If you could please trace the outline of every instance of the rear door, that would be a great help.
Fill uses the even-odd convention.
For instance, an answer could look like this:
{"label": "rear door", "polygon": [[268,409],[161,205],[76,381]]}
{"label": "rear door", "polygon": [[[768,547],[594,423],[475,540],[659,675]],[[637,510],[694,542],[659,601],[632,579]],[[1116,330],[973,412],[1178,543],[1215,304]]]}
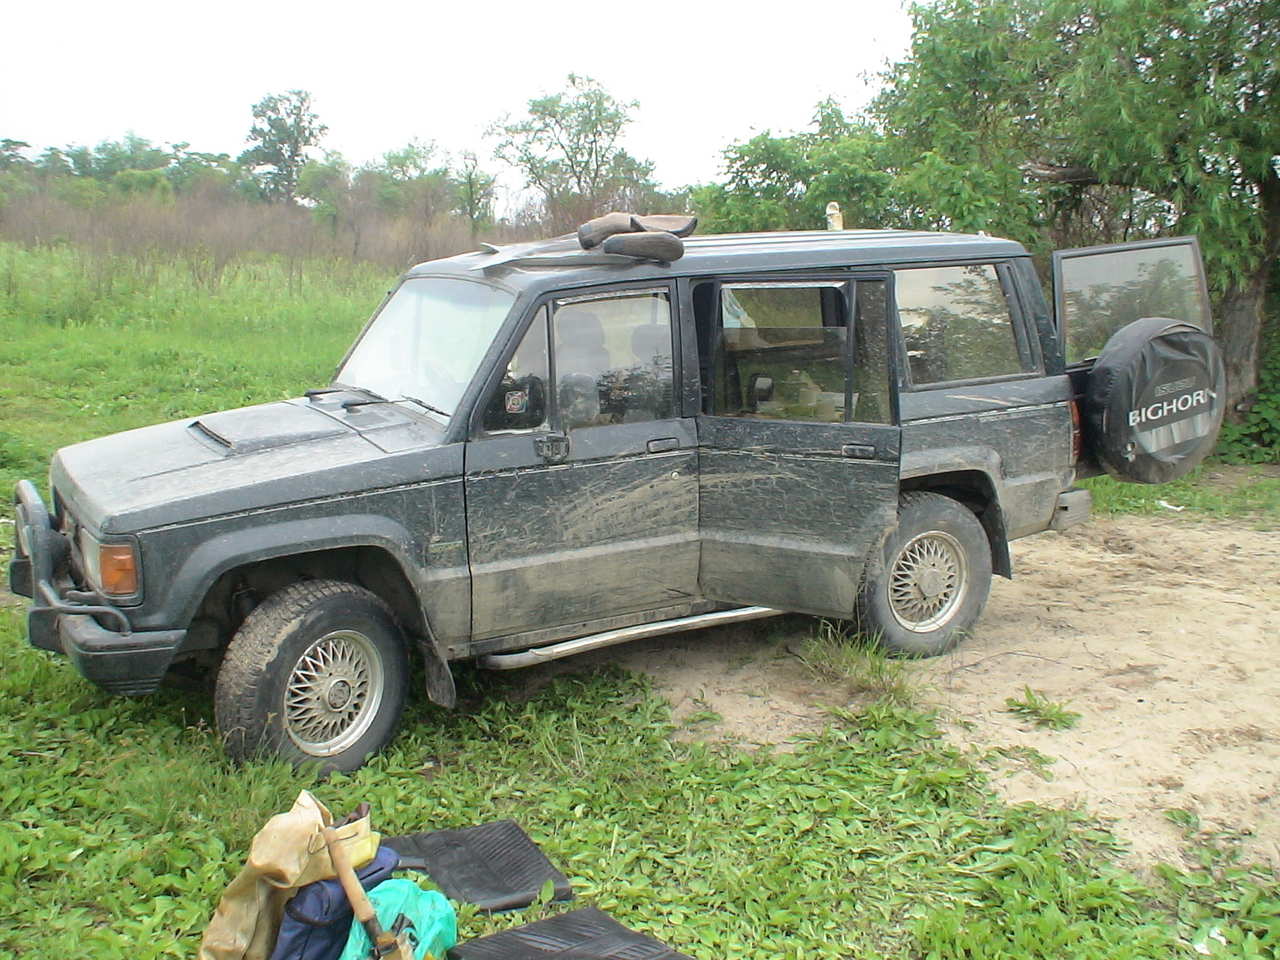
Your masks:
{"label": "rear door", "polygon": [[1132,322],[1145,317],[1163,317],[1191,323],[1213,333],[1206,280],[1197,240],[1192,236],[1056,251],[1052,257],[1056,322],[1069,366],[1084,364],[1096,357],[1113,333]]}
{"label": "rear door", "polygon": [[1030,305],[1020,296],[1013,263],[1003,260],[987,262],[939,262],[894,268],[894,293],[900,349],[900,410],[903,433],[902,479],[909,484],[917,478],[953,472],[984,474],[992,488],[1007,537],[1011,539],[1043,530],[1051,521],[1059,492],[1070,484],[1072,465],[1071,385],[1065,375],[1048,376]]}
{"label": "rear door", "polygon": [[700,520],[702,543],[699,577],[702,592],[711,599],[842,617],[852,615],[865,558],[896,519],[900,439],[889,375],[888,284],[886,276],[851,277],[847,274],[797,279],[764,277],[698,281],[693,290],[703,383],[704,413],[698,418]]}

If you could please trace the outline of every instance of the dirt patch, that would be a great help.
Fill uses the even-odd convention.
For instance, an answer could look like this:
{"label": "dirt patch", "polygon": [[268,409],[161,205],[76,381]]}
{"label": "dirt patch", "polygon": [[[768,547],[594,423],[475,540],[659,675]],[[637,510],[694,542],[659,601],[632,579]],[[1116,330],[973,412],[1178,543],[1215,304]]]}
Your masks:
{"label": "dirt patch", "polygon": [[[994,770],[995,787],[1012,801],[1083,805],[1131,844],[1135,862],[1178,861],[1186,845],[1164,811],[1178,807],[1195,813],[1206,830],[1240,835],[1249,859],[1280,863],[1280,537],[1238,525],[1178,519],[1136,517],[1094,521],[1065,534],[1047,534],[1014,543],[1015,581],[997,580],[977,634],[951,655],[910,665],[925,700],[939,706],[948,734],[959,744],[985,753],[1001,747],[1010,758]],[[784,745],[798,734],[820,729],[839,693],[820,681],[787,649],[787,637],[812,628],[802,617],[673,636],[603,651],[527,672],[530,684],[565,669],[612,662],[649,674],[673,704],[684,736]],[[1074,729],[1042,730],[1007,711],[1005,700],[1021,696],[1026,686],[1082,715]],[[1027,759],[1033,750],[1050,759],[1047,781]]]}
{"label": "dirt patch", "polygon": [[604,649],[520,672],[534,690],[556,674],[613,664],[652,676],[656,687],[672,704],[678,739],[721,740],[747,746],[770,744],[783,751],[794,748],[794,737],[820,731],[828,722],[827,705],[833,702],[831,686],[820,682],[787,647],[798,631],[811,629],[809,618],[786,617],[745,625],[676,634]]}
{"label": "dirt patch", "polygon": [[[1206,830],[1240,835],[1248,856],[1280,866],[1280,643],[1280,541],[1275,534],[1232,525],[1151,518],[1125,518],[1092,523],[1062,535],[1049,534],[1014,543],[1016,581],[998,582],[978,633],[952,654],[913,667],[948,720],[949,734],[960,743],[983,749],[999,746],[1030,748],[1054,760],[1047,781],[1026,764],[1008,765],[997,774],[996,786],[1010,799],[1055,804],[1080,803],[1113,824],[1140,862],[1180,858],[1180,830],[1164,814],[1176,807],[1194,812]],[[1082,715],[1076,727],[1061,731],[1044,730],[1007,712],[1005,698],[1020,696],[1026,685]]]}

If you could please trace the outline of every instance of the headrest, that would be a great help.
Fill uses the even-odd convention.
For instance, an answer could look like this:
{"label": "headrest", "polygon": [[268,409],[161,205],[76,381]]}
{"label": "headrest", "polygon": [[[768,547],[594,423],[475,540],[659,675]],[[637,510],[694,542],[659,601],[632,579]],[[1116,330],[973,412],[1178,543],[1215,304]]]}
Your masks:
{"label": "headrest", "polygon": [[656,356],[670,358],[672,353],[671,335],[669,327],[656,323],[634,327],[631,337],[631,350],[636,359],[644,363],[651,363]]}
{"label": "headrest", "polygon": [[584,347],[603,347],[604,340],[601,322],[594,312],[572,306],[566,306],[557,311],[554,319],[558,343]]}

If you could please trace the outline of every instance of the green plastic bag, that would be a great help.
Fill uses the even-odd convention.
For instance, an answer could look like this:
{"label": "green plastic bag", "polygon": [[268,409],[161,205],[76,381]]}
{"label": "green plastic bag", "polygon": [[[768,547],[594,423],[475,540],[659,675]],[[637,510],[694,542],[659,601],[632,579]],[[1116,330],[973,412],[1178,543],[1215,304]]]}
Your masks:
{"label": "green plastic bag", "polygon": [[[395,878],[384,881],[369,891],[368,895],[380,923],[384,929],[391,930],[400,914],[406,915],[413,924],[408,938],[414,945],[414,960],[421,960],[429,954],[435,960],[443,960],[447,950],[457,943],[456,915],[450,901],[437,891],[425,891],[408,879]],[[353,920],[348,940],[339,960],[367,960],[372,954],[373,945],[361,923]]]}

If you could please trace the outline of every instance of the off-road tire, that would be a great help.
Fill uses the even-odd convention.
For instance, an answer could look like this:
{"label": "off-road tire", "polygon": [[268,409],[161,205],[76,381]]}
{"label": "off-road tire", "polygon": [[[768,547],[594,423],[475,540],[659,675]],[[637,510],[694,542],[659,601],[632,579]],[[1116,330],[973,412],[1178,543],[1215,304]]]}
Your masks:
{"label": "off-road tire", "polygon": [[[371,592],[344,581],[300,581],[275,592],[249,614],[229,645],[217,678],[215,697],[215,720],[228,754],[239,761],[266,755],[280,757],[298,766],[317,765],[322,772],[352,771],[389,742],[399,723],[407,692],[409,667],[403,634],[386,604]],[[296,718],[301,708],[305,719],[307,699],[298,700],[299,683],[315,672],[316,657],[335,651],[348,653],[320,671],[321,683],[328,683],[327,690],[317,689],[311,714],[330,706],[337,713],[363,694],[369,700],[344,727],[342,717],[329,721],[339,726],[339,734],[326,741],[309,741],[299,735],[305,725]],[[358,684],[347,683],[343,700],[342,669],[357,676]],[[285,697],[292,680],[295,709],[287,713]]]}
{"label": "off-road tire", "polygon": [[857,621],[860,630],[893,655],[907,657],[935,656],[952,648],[966,636],[981,614],[989,593],[992,571],[991,550],[985,531],[975,515],[961,503],[937,493],[909,492],[900,497],[897,527],[889,534],[880,552],[868,560],[859,602]]}

